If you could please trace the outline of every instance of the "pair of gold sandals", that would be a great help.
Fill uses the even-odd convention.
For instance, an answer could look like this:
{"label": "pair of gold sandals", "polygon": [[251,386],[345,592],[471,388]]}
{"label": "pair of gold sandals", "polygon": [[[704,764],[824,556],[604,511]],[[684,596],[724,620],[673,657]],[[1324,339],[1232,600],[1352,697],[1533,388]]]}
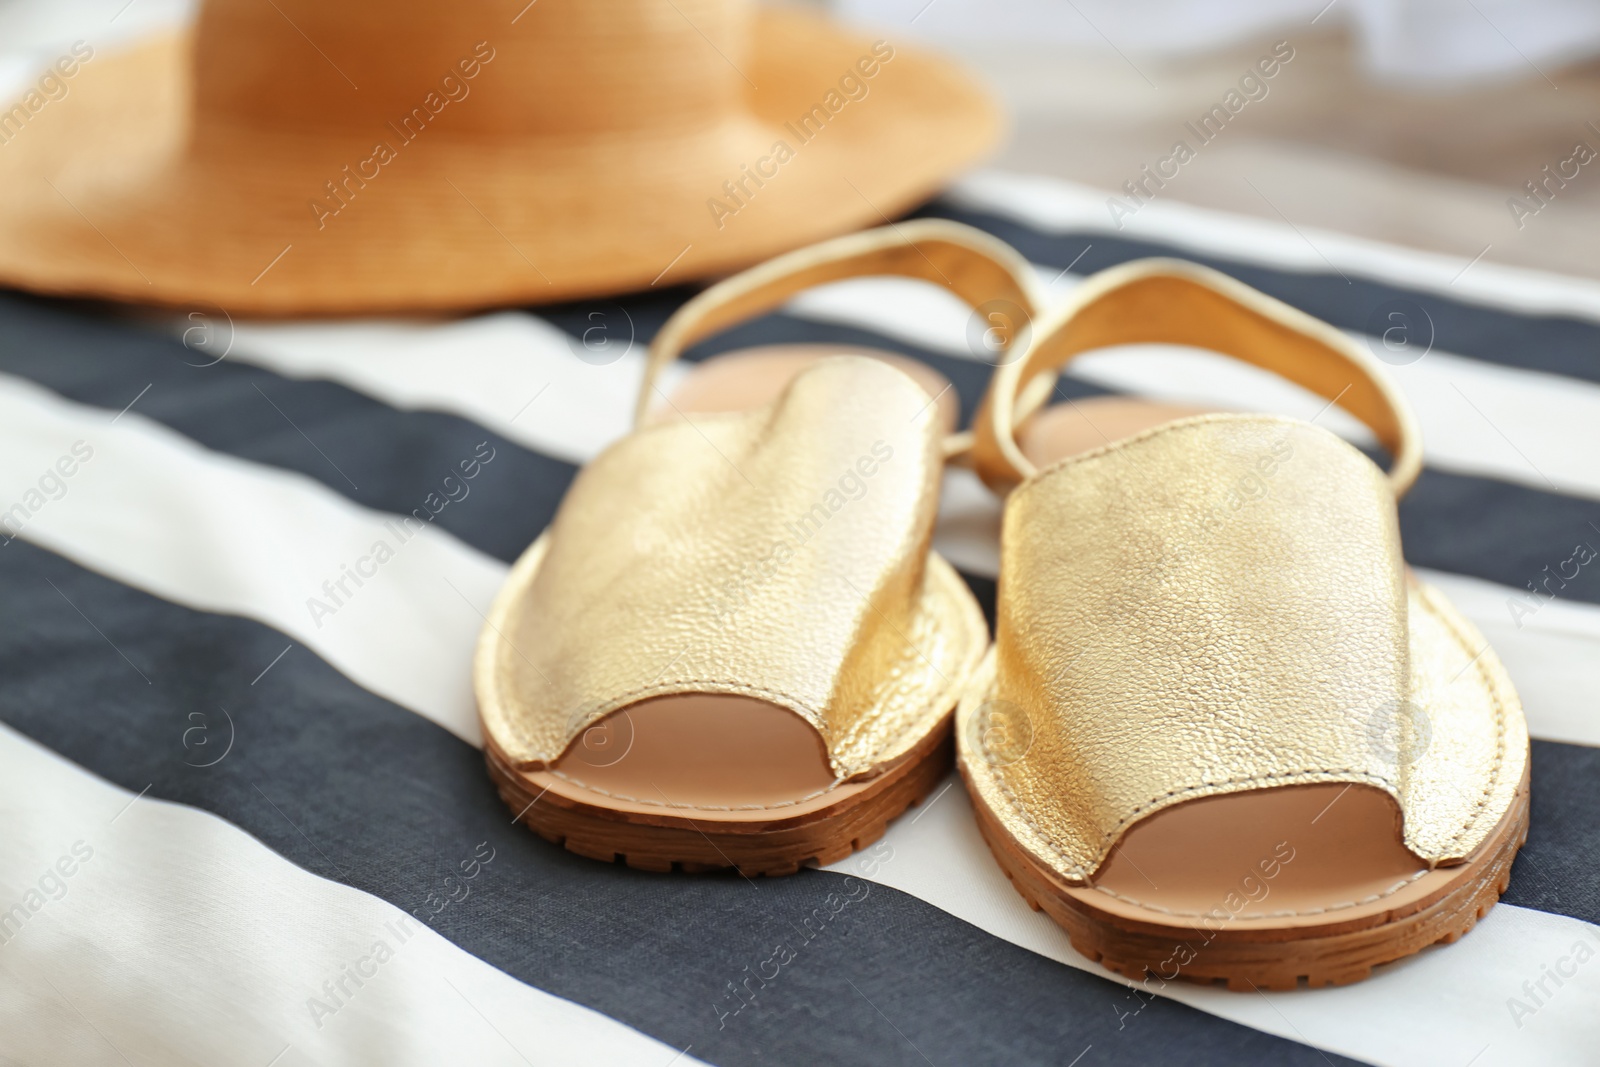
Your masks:
{"label": "pair of gold sandals", "polygon": [[[1518,700],[1495,653],[1438,592],[1419,582],[1403,563],[1395,505],[1421,469],[1419,434],[1402,396],[1367,351],[1333,328],[1211,270],[1171,259],[1134,262],[1093,275],[999,362],[972,433],[958,434],[950,384],[928,366],[895,354],[815,346],[754,349],[705,360],[665,392],[658,379],[686,346],[775,308],[803,289],[857,275],[899,275],[943,285],[974,308],[1007,301],[1029,317],[1039,308],[1029,266],[1005,244],[955,223],[925,220],[837,239],[778,258],[711,287],[679,309],[651,345],[633,430],[580,472],[550,528],[519,559],[490,613],[474,667],[488,763],[503,799],[540,835],[582,855],[656,871],[728,869],[771,876],[838,861],[877,838],[946,775],[953,745],[984,839],[1022,896],[1064,927],[1078,951],[1132,978],[1180,978],[1276,989],[1357,981],[1377,965],[1463,935],[1503,892],[1528,823],[1528,736]],[[1266,414],[1202,412],[1112,397],[1046,407],[1059,368],[1084,351],[1151,341],[1209,349],[1278,373],[1359,417],[1392,457],[1388,473],[1334,434],[1301,420]],[[967,585],[930,547],[946,463],[964,462],[1005,499],[994,640]]]}

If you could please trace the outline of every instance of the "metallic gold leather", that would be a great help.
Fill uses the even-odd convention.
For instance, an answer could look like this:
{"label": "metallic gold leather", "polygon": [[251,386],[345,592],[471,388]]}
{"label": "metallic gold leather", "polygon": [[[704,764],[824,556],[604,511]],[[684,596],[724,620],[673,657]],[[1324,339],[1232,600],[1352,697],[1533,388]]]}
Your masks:
{"label": "metallic gold leather", "polygon": [[517,766],[536,770],[555,760],[581,731],[612,711],[654,696],[695,692],[752,695],[793,710],[817,728],[840,778],[867,775],[907,751],[947,715],[982,655],[988,635],[976,603],[951,568],[928,550],[943,470],[938,419],[926,393],[903,373],[873,358],[836,356],[801,372],[774,403],[754,411],[690,416],[643,428],[614,444],[578,475],[546,535],[517,566],[491,612],[479,651],[478,678],[485,728]]}
{"label": "metallic gold leather", "polygon": [[1359,344],[1335,328],[1212,269],[1180,260],[1147,258],[1097,272],[1074,291],[1068,302],[1036,325],[1033,343],[1021,357],[998,367],[976,421],[972,455],[974,468],[992,489],[1008,491],[1035,471],[1015,441],[1015,430],[1036,407],[1040,379],[1052,382],[1058,369],[1083,352],[1133,343],[1166,343],[1206,348],[1270,370],[1340,405],[1371,428],[1393,458],[1389,478],[1396,495],[1405,493],[1421,468],[1420,432],[1406,402],[1379,362]]}
{"label": "metallic gold leather", "polygon": [[1172,804],[1201,796],[1310,782],[1340,781],[1372,785],[1394,795],[1404,815],[1406,845],[1432,863],[1459,861],[1482,841],[1511,802],[1528,744],[1516,699],[1491,651],[1463,671],[1484,645],[1432,593],[1407,591],[1392,492],[1381,470],[1335,436],[1303,422],[1274,416],[1212,415],[1182,420],[1045,469],[1013,491],[1004,516],[996,646],[992,660],[957,713],[962,759],[973,787],[1019,841],[1068,879],[1087,882],[1131,824]]}
{"label": "metallic gold leather", "polygon": [[1409,602],[1412,711],[1397,725],[1415,759],[1400,768],[1406,844],[1414,853],[1442,864],[1469,856],[1511,806],[1529,758],[1528,732],[1520,701],[1501,661],[1482,635],[1435,589],[1415,580],[1409,584]]}

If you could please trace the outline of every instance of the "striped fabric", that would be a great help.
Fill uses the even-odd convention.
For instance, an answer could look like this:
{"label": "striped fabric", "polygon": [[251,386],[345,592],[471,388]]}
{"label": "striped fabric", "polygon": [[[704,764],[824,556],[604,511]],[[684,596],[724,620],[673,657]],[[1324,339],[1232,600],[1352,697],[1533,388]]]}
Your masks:
{"label": "striped fabric", "polygon": [[[445,322],[229,323],[224,315],[151,320],[0,293],[0,524],[0,671],[0,1064],[976,1064],[1590,1064],[1600,1052],[1600,710],[1600,508],[1600,286],[1156,203],[1113,230],[1101,194],[993,173],[968,180],[925,212],[965,220],[1016,244],[1057,298],[1090,271],[1151,253],[1207,262],[1378,345],[1420,415],[1428,468],[1400,510],[1408,558],[1489,636],[1524,696],[1534,740],[1532,830],[1504,901],[1470,934],[1340,989],[1252,995],[1175,983],[1153,999],[1076,955],[1054,924],[1027,909],[987,854],[955,777],[856,857],[784,880],[654,875],[574,857],[515,826],[486,779],[467,666],[481,617],[513,557],[545,527],[578,465],[625,431],[646,341],[687,291]],[[953,299],[913,284],[871,279],[821,289],[690,354],[782,341],[864,342],[920,356],[950,376],[969,417],[988,378]],[[1058,387],[1064,397],[1125,393],[1318,417],[1322,400],[1212,355],[1150,346],[1085,358]],[[992,611],[998,506],[968,474],[949,473],[937,542]],[[1398,353],[1381,345],[1396,309],[1414,332]],[[599,358],[577,339],[599,325],[619,345]],[[1368,446],[1358,425],[1330,410],[1319,422]],[[794,955],[774,979],[755,975],[780,944]]]}

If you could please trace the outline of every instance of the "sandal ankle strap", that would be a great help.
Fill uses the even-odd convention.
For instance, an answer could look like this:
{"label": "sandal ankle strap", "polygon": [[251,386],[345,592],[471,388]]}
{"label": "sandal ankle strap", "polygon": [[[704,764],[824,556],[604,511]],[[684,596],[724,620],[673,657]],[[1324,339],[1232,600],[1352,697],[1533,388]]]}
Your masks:
{"label": "sandal ankle strap", "polygon": [[[719,282],[684,304],[665,324],[652,341],[635,413],[635,426],[644,424],[658,375],[688,347],[730,327],[774,310],[802,290],[856,276],[895,275],[927,281],[944,287],[975,309],[995,303],[1005,308],[1006,329],[993,331],[1001,348],[1010,352],[1031,325],[1039,305],[1031,267],[1010,246],[974,228],[940,219],[920,219],[835,238],[781,256]],[[955,434],[945,442],[946,457],[966,452],[971,434]]]}
{"label": "sandal ankle strap", "polygon": [[1338,329],[1214,270],[1180,260],[1147,258],[1102,271],[1083,283],[1067,305],[1037,325],[1029,351],[997,369],[975,423],[972,460],[981,478],[997,492],[1007,492],[1037,472],[1016,441],[1017,427],[1036,409],[1037,386],[1082,352],[1135,342],[1178,344],[1209,349],[1274,372],[1338,404],[1369,427],[1392,458],[1387,477],[1397,498],[1410,488],[1420,471],[1422,459],[1420,433],[1408,403],[1375,358]]}

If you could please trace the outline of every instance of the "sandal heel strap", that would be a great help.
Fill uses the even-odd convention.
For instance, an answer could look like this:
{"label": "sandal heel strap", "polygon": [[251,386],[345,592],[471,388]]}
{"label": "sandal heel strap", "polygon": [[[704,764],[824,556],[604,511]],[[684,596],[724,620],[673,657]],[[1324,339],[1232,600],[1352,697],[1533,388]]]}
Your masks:
{"label": "sandal heel strap", "polygon": [[[1027,332],[1038,312],[1037,288],[1029,264],[1007,245],[972,227],[940,219],[919,219],[840,237],[783,255],[713,285],[682,306],[657,333],[649,349],[646,370],[635,409],[635,426],[643,425],[655,395],[657,378],[684,350],[707,337],[772,311],[803,290],[849,278],[887,275],[923,280],[946,288],[970,306],[998,315],[1004,328],[991,330],[1002,351],[1010,351]],[[997,325],[986,317],[986,329]]]}
{"label": "sandal heel strap", "polygon": [[1021,358],[998,368],[975,424],[973,464],[984,481],[997,491],[1007,493],[1036,472],[1016,441],[1016,430],[1038,406],[1037,385],[1083,352],[1117,345],[1159,343],[1207,348],[1271,371],[1335,403],[1366,424],[1391,456],[1389,483],[1399,498],[1417,478],[1422,462],[1420,433],[1407,402],[1375,357],[1337,329],[1214,270],[1180,260],[1148,258],[1097,273],[1075,292],[1070,303],[1036,325],[1032,345]]}

